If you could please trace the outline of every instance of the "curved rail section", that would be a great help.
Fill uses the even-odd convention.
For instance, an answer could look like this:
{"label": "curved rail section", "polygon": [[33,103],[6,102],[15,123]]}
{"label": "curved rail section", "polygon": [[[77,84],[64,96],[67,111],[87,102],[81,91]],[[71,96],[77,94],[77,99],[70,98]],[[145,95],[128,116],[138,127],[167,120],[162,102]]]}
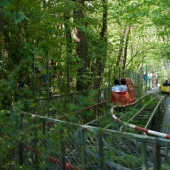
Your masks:
{"label": "curved rail section", "polygon": [[[152,156],[148,153],[150,153],[144,145],[146,143],[150,140],[148,147],[151,146],[158,146],[154,138],[145,136],[125,133],[122,136],[122,133],[117,131],[85,125],[76,124],[69,121],[65,121],[65,119],[81,113],[87,110],[106,104],[106,114],[100,114],[99,116],[104,122],[104,116],[109,118],[109,123],[111,122],[110,119],[114,118],[118,122],[123,122],[114,115],[114,105],[111,109],[112,116],[110,114],[110,102],[107,106],[107,102],[102,102],[102,103],[91,106],[78,112],[72,113],[67,116],[61,117],[62,120],[55,119],[24,112],[18,111],[17,110],[12,114],[19,124],[17,131],[15,132],[18,136],[18,130],[24,130],[24,137],[22,132],[21,135],[20,143],[21,147],[21,154],[17,153],[20,160],[24,160],[20,164],[25,164],[31,167],[33,163],[37,163],[40,167],[44,166],[46,163],[52,167],[49,169],[66,169],[70,170],[91,169],[95,170],[100,169],[114,169],[118,170],[123,169],[135,169],[144,166],[146,170],[148,166],[151,167],[158,165],[147,158]],[[139,127],[136,128],[135,125],[124,122],[122,123],[126,125],[138,130],[155,135],[154,133],[147,129]],[[140,157],[141,154],[143,159],[139,158],[132,167],[126,162],[126,158],[129,159]],[[165,158],[158,157],[158,150],[161,151],[160,147],[156,147],[157,149],[153,159],[160,160]],[[129,105],[133,105],[135,106],[143,104],[137,101]],[[169,139],[170,135],[160,134],[165,138]],[[168,143],[160,146],[167,146],[168,150]],[[158,139],[159,141],[165,141],[165,139]],[[133,142],[137,139],[140,143]],[[98,110],[103,113],[103,107],[102,110]],[[168,159],[169,153],[166,153]],[[159,165],[160,167],[159,161],[157,161]],[[149,160],[149,163],[146,162]],[[145,143],[141,142],[145,141]]]}
{"label": "curved rail section", "polygon": [[[144,113],[141,111],[143,110],[144,112],[144,108],[146,109],[145,116],[145,124],[141,127],[144,127],[147,123],[147,127],[148,126],[152,124],[151,120],[153,120],[148,118],[152,116],[151,115],[147,110],[150,102],[151,104],[152,102],[152,110],[157,107],[154,105],[153,107],[153,103],[155,103],[159,101],[160,99],[157,97],[160,96],[159,93],[155,92],[156,93],[149,93],[135,101],[136,102],[125,104],[127,105],[114,105],[114,109],[115,107],[116,109],[116,113],[122,112],[119,114],[121,115],[120,120],[121,118],[125,118],[127,119],[126,122],[129,120],[130,122],[131,118],[133,122],[136,121],[136,123],[131,123],[134,124],[138,124],[138,120],[139,122],[141,118],[142,120],[144,116],[143,117]],[[99,117],[96,118],[91,121],[86,123],[86,125],[94,126],[99,127],[101,127],[106,129],[110,128],[113,129],[113,127],[110,118],[110,114],[107,114],[103,114],[103,116]],[[110,113],[110,109],[113,105],[111,105],[108,109]],[[134,111],[134,107],[137,112],[138,113],[133,113]],[[149,119],[150,123],[148,125],[148,121]],[[131,109],[132,106],[132,112],[130,111]],[[151,110],[151,107],[148,108]],[[116,129],[117,131],[117,127],[116,125]],[[108,111],[106,112],[108,113]]]}
{"label": "curved rail section", "polygon": [[157,118],[160,112],[159,109],[164,103],[164,100],[166,96],[164,95],[158,95],[154,97],[149,100],[149,102],[145,102],[147,103],[143,105],[141,109],[139,109],[135,115],[130,118],[127,122],[133,124],[139,124],[137,125],[145,128],[151,128],[152,125],[156,123],[152,123],[155,121],[154,118],[159,119]]}
{"label": "curved rail section", "polygon": [[[135,124],[131,124],[127,122],[125,122],[120,119],[114,114],[114,110],[116,107],[117,106],[113,106],[110,111],[111,114],[115,121],[121,123],[125,126],[139,131],[152,135],[168,139],[170,139],[170,134],[167,134],[155,131],[149,129],[134,125]],[[162,97],[158,103],[158,104],[155,108],[152,114],[151,115],[151,116],[146,126],[144,127],[148,127],[148,125],[151,121],[151,118],[152,120],[154,114],[156,110],[157,108],[158,110],[158,106],[161,102],[161,99],[162,101],[164,97],[167,97],[165,96],[163,97]],[[121,107],[126,107],[126,105],[125,105]],[[133,102],[131,105],[134,104]]]}

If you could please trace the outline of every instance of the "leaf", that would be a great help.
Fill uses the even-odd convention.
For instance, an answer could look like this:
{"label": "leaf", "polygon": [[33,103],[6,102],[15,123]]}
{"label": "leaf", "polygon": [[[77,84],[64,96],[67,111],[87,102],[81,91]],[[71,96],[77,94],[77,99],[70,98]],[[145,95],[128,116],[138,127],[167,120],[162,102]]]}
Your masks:
{"label": "leaf", "polygon": [[18,23],[25,19],[27,19],[28,21],[28,19],[23,13],[19,12],[15,13],[14,14],[14,19],[16,23]]}
{"label": "leaf", "polygon": [[9,0],[0,0],[0,7],[1,7],[5,6],[9,4]]}

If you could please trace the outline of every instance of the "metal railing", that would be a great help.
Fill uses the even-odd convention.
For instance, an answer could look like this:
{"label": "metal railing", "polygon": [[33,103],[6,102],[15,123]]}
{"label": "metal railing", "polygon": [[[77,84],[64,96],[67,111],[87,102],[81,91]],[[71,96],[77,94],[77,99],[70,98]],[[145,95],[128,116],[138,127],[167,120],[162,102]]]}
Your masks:
{"label": "metal railing", "polygon": [[12,141],[17,145],[13,151],[13,160],[15,160],[15,167],[21,167],[29,169],[44,169],[73,170],[109,170],[114,169],[118,170],[122,169],[127,170],[133,169],[135,170],[140,169],[144,170],[151,169],[157,170],[168,169],[170,165],[169,156],[170,158],[170,140],[152,137],[148,137],[141,135],[115,131],[115,130],[94,127],[87,125],[81,125],[50,118],[20,111],[15,109],[12,114],[13,121],[18,121],[17,126],[12,135],[17,135],[16,141]]}
{"label": "metal railing", "polygon": [[[47,99],[48,98],[38,98],[30,103],[19,103],[20,107],[22,104],[23,106],[22,110],[28,112],[35,113],[40,115],[47,116],[53,118],[58,118],[62,116],[78,110],[80,110],[84,108],[110,99],[110,89],[108,88],[105,88],[101,89],[91,90],[84,92],[80,92],[72,93],[65,95],[58,95],[52,96]],[[17,103],[14,105],[18,105]]]}

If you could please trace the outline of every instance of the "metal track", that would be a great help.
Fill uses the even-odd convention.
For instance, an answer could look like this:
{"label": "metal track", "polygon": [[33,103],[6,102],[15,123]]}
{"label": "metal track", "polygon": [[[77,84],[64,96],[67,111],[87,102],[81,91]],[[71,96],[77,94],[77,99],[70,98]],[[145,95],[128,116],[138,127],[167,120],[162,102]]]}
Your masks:
{"label": "metal track", "polygon": [[[138,112],[127,121],[128,123],[132,124],[145,128],[153,128],[151,127],[155,126],[155,120],[152,119],[156,119],[155,115],[159,113],[156,112],[158,111],[158,107],[160,107],[161,103],[165,96],[166,95],[157,95],[157,96],[148,101]],[[163,115],[163,113],[160,114]],[[160,113],[160,110],[159,111]]]}
{"label": "metal track", "polygon": [[134,126],[132,127],[137,126],[141,128],[146,128],[144,129],[152,130],[157,132],[161,132],[161,125],[163,120],[165,109],[164,99],[168,96],[167,95],[159,93],[157,93],[154,97],[148,98],[142,98],[141,97],[140,102],[136,102],[134,105],[128,106],[117,107],[114,111],[121,121],[126,122],[124,125],[115,123],[109,113],[101,117],[91,121],[87,123],[87,125],[104,128],[108,129],[112,129],[124,131],[134,133],[138,133],[142,134],[144,132],[142,131],[131,128],[128,128],[131,126],[126,127],[125,124],[131,124]]}

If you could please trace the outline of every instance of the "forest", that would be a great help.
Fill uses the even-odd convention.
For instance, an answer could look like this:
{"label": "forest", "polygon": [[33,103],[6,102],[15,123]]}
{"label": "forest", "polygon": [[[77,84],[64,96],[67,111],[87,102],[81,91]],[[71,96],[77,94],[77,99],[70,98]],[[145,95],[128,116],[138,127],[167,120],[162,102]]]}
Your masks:
{"label": "forest", "polygon": [[[100,89],[104,87],[108,87],[108,75],[112,72],[112,77],[114,77],[113,72],[113,68],[118,66],[123,70],[129,70],[133,72],[137,72],[147,64],[150,63],[159,64],[161,60],[169,60],[170,48],[169,49],[170,37],[169,38],[170,30],[170,0],[161,1],[157,0],[35,0],[0,0],[0,96],[0,122],[5,128],[0,129],[0,144],[1,148],[0,155],[1,163],[5,162],[3,167],[9,167],[12,163],[5,160],[9,158],[9,152],[10,144],[13,138],[3,142],[12,130],[11,124],[8,119],[11,104],[18,103],[22,109],[22,103],[28,101],[33,109],[35,106],[35,99],[55,95],[67,95],[76,92],[82,92],[93,89]],[[109,81],[113,84],[113,78]]]}
{"label": "forest", "polygon": [[108,68],[112,68],[119,65],[122,69],[129,69],[135,72],[148,63],[159,63],[161,59],[168,59],[169,55],[169,20],[170,16],[169,11],[169,1],[139,0],[134,0],[130,1],[124,0],[119,1],[105,0],[45,0],[41,1],[9,0],[0,0],[0,45],[1,49],[0,56],[0,68],[1,72],[0,77],[0,96],[1,104],[0,108],[5,109],[13,101],[17,101],[18,86],[25,84],[25,92],[32,96],[32,89],[34,88],[36,93],[36,86],[48,82],[49,89],[57,94],[67,94],[73,92],[86,90],[94,88],[93,80],[95,79],[95,88],[101,88],[106,84]]}

